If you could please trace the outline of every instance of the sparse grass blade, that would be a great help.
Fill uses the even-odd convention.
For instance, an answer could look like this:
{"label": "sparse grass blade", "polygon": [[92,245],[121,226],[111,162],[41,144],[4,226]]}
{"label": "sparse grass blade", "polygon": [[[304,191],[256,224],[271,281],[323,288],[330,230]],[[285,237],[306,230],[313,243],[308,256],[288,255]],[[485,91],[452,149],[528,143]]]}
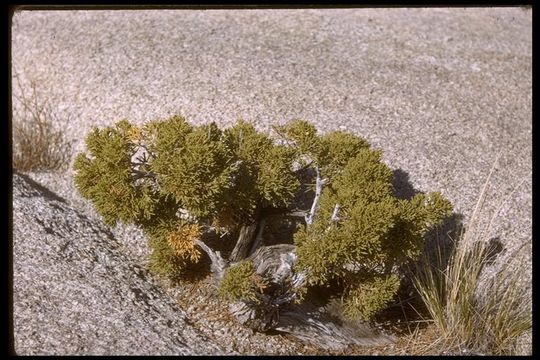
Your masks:
{"label": "sparse grass blade", "polygon": [[67,165],[68,160],[71,153],[70,145],[66,142],[60,130],[55,127],[56,118],[54,112],[46,102],[39,98],[34,84],[32,84],[32,91],[30,95],[26,94],[20,83],[19,77],[16,73],[15,78],[20,89],[21,94],[18,96],[14,95],[14,99],[19,103],[18,111],[14,111],[12,121],[13,154],[12,163],[13,168],[23,172],[41,170],[50,170],[59,169]]}
{"label": "sparse grass blade", "polygon": [[471,352],[479,354],[508,355],[517,353],[517,339],[532,329],[532,298],[520,280],[522,274],[517,251],[512,254],[510,260],[499,268],[493,276],[483,277],[483,270],[492,255],[488,235],[502,206],[506,200],[502,201],[486,226],[480,228],[479,214],[483,207],[487,186],[495,167],[495,162],[482,189],[470,222],[453,248],[447,265],[443,267],[443,257],[439,248],[435,259],[430,259],[426,256],[419,264],[414,279],[414,284],[428,311],[437,330],[440,334],[437,343],[454,352]]}

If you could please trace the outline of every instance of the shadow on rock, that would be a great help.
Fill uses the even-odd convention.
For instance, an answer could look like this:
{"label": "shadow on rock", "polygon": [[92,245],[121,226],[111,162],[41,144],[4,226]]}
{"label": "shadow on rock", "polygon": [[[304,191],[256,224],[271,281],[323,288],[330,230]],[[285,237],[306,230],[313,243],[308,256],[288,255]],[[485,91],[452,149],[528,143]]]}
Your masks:
{"label": "shadow on rock", "polygon": [[[431,266],[443,271],[448,264],[451,255],[464,229],[463,221],[464,217],[461,213],[454,212],[442,220],[441,224],[430,229],[424,236],[424,250],[417,260],[412,260],[400,269],[401,281],[400,288],[395,298],[394,303],[375,317],[375,322],[385,329],[397,334],[402,334],[410,332],[411,321],[426,319],[430,316],[424,304],[413,283],[413,279],[418,268],[424,266]],[[410,181],[408,173],[400,169],[395,169],[393,183],[395,196],[400,199],[411,200],[415,195],[424,193],[415,188]],[[420,328],[427,326],[426,322],[418,322]]]}
{"label": "shadow on rock", "polygon": [[394,196],[400,199],[404,200],[408,200],[412,199],[415,195],[420,193],[420,191],[416,190],[410,182],[409,178],[409,174],[401,169],[394,169],[393,172],[393,179],[392,183],[394,192]]}
{"label": "shadow on rock", "polygon": [[[13,187],[14,191],[25,188],[22,192],[20,190],[21,196],[31,197],[32,196],[42,196],[49,200],[55,200],[66,204],[66,200],[58,195],[47,188],[38,183],[25,174],[14,172],[12,178],[14,182]],[[17,176],[25,180],[25,182],[18,182]]]}

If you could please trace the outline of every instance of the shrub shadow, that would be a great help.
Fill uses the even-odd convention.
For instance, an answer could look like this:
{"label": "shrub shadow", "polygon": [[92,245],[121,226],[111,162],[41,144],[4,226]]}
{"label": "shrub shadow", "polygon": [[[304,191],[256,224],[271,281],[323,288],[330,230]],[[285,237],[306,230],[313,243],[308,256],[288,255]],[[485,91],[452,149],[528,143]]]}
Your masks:
{"label": "shrub shadow", "polygon": [[[448,216],[444,218],[441,224],[430,229],[424,236],[424,248],[417,260],[413,260],[403,266],[399,271],[402,279],[399,290],[393,302],[390,306],[375,317],[374,321],[384,328],[398,334],[411,333],[413,330],[411,324],[416,324],[420,329],[425,327],[429,324],[423,320],[430,317],[424,304],[413,283],[413,279],[418,268],[424,266],[431,266],[441,271],[446,268],[452,253],[464,229],[463,221],[464,215],[455,211]],[[393,186],[394,194],[398,199],[409,200],[423,192],[416,189],[410,181],[409,174],[401,169],[394,170]]]}
{"label": "shrub shadow", "polygon": [[416,190],[410,181],[408,173],[400,169],[394,169],[393,172],[393,180],[392,182],[394,194],[397,198],[405,200],[409,200],[413,198],[417,194],[421,193],[420,191]]}

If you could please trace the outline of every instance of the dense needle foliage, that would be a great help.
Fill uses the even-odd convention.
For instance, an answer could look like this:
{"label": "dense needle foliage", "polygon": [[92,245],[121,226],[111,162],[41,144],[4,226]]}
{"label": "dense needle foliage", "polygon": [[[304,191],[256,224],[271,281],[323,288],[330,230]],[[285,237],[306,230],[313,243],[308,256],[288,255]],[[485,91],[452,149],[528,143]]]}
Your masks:
{"label": "dense needle foliage", "polygon": [[[382,151],[372,149],[365,139],[346,132],[336,131],[320,135],[312,124],[298,119],[274,128],[277,136],[273,138],[256,130],[251,124],[242,121],[223,131],[213,123],[193,126],[180,116],[174,116],[166,120],[150,122],[140,128],[123,119],[113,127],[93,129],[86,139],[88,152],[79,154],[74,165],[76,185],[82,196],[90,200],[106,222],[113,227],[118,221],[139,225],[148,236],[152,250],[151,267],[155,273],[170,276],[182,275],[201,259],[201,247],[196,244],[206,232],[221,234],[222,241],[235,243],[239,232],[243,227],[258,223],[261,231],[267,216],[286,215],[298,207],[296,201],[305,187],[312,188],[310,209],[301,209],[305,214],[294,237],[296,260],[294,271],[306,278],[297,289],[300,294],[313,285],[326,285],[335,280],[343,284],[342,298],[346,314],[352,318],[369,318],[381,310],[391,301],[399,286],[399,278],[395,273],[396,268],[419,255],[423,247],[423,236],[429,228],[439,223],[452,209],[451,204],[438,193],[419,194],[410,200],[397,199],[393,194],[392,171],[381,161]],[[229,267],[221,283],[221,294],[232,301],[250,298],[259,284],[267,284],[265,279],[258,278],[248,259]]]}

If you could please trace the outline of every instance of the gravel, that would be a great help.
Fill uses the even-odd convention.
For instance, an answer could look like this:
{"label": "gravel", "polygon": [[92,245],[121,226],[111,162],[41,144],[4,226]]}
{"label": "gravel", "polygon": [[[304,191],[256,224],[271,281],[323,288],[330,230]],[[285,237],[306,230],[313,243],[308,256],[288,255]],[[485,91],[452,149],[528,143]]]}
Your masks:
{"label": "gravel", "polygon": [[[213,121],[224,128],[240,118],[250,121],[262,131],[295,118],[312,121],[321,131],[346,130],[363,136],[384,152],[384,161],[418,191],[440,191],[451,200],[465,224],[469,221],[485,180],[496,158],[500,155],[493,174],[480,220],[487,223],[493,214],[495,220],[487,236],[498,237],[504,246],[503,260],[525,243],[529,243],[519,255],[531,270],[532,199],[532,11],[518,7],[490,8],[301,9],[233,10],[44,11],[19,11],[12,18],[12,70],[19,75],[23,90],[35,84],[37,93],[52,106],[68,141],[73,144],[72,155],[84,150],[84,137],[93,126],[107,126],[125,117],[136,124],[178,113],[197,124]],[[96,216],[89,205],[76,194],[72,181],[72,170],[29,174],[89,216]],[[141,262],[145,261],[145,242],[135,228],[120,227],[115,234]],[[530,270],[523,273],[525,284],[532,284]],[[18,95],[22,89],[14,85],[13,92]]]}

